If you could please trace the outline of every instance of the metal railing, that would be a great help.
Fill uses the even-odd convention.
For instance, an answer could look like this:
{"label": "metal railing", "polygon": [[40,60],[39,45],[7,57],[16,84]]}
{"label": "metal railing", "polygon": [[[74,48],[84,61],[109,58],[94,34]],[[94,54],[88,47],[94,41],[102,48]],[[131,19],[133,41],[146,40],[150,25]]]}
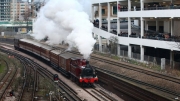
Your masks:
{"label": "metal railing", "polygon": [[170,6],[166,7],[152,7],[144,8],[144,10],[161,10],[174,9],[180,9],[180,6]]}
{"label": "metal railing", "polygon": [[153,36],[151,35],[147,35],[149,36],[144,36],[141,38],[146,39],[156,40],[163,41],[169,41],[176,42],[180,42],[180,37],[176,36],[178,37],[163,38],[165,37],[158,37],[158,35]]}
{"label": "metal railing", "polygon": [[140,38],[140,35],[129,35],[129,37],[136,38]]}
{"label": "metal railing", "polygon": [[128,11],[128,9],[126,8],[121,8],[119,11],[121,12]]}
{"label": "metal railing", "polygon": [[[143,8],[143,10],[161,10],[174,9],[180,9],[180,6],[169,6],[165,7],[151,7]],[[118,10],[119,12],[132,11],[141,11],[141,8],[131,8],[129,11],[128,8],[120,8],[122,9]]]}

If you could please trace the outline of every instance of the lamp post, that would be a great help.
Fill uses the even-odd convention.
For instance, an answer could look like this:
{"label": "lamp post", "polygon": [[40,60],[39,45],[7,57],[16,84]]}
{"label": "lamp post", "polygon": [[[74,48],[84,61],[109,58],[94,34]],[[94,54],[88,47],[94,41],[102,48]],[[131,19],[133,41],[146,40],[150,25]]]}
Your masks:
{"label": "lamp post", "polygon": [[28,34],[28,25],[29,13],[29,0],[27,0],[28,5],[28,9],[27,14],[24,15],[26,19],[27,26],[26,27],[26,31]]}
{"label": "lamp post", "polygon": [[50,101],[51,101],[52,94],[55,92],[50,91],[49,93],[50,97]]}

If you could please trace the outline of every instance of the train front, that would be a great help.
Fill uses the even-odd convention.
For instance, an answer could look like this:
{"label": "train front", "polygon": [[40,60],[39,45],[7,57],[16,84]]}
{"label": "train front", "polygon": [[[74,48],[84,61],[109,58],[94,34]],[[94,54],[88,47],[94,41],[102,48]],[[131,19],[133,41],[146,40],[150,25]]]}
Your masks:
{"label": "train front", "polygon": [[91,65],[90,67],[89,61],[86,61],[86,65],[85,66],[81,66],[81,71],[80,80],[79,78],[80,83],[93,84],[93,83],[98,81],[98,78],[96,74],[95,70]]}

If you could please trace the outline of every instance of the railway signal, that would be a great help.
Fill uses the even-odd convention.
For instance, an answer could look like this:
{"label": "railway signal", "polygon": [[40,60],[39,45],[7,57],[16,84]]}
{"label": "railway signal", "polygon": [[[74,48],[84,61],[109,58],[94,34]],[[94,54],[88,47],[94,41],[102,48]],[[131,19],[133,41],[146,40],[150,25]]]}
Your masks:
{"label": "railway signal", "polygon": [[10,58],[14,58],[13,54],[12,56],[10,55],[9,55],[8,57]]}
{"label": "railway signal", "polygon": [[59,78],[57,74],[54,74],[54,82],[58,82]]}
{"label": "railway signal", "polygon": [[12,96],[14,95],[12,90],[10,93],[9,91],[9,95]]}

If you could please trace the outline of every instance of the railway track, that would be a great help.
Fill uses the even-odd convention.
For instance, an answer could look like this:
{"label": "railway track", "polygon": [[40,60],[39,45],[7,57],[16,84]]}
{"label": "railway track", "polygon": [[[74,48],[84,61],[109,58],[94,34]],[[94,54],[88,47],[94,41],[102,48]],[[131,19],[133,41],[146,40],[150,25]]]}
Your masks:
{"label": "railway track", "polygon": [[[68,101],[82,101],[77,95],[77,93],[65,84],[63,81],[59,80],[59,83],[58,81],[57,85],[60,89],[61,92],[60,93],[61,97],[62,95],[64,100],[65,99]],[[39,65],[35,62],[34,61],[19,55],[16,54],[18,53],[14,53],[10,51],[6,50],[3,51],[10,54],[12,54],[16,57],[22,60],[23,60],[24,64],[27,66],[36,67],[38,72],[42,72],[42,73],[53,81],[52,76],[53,78],[53,74],[45,69],[41,66]],[[33,101],[33,100],[35,96],[34,97],[35,93],[34,95],[35,89],[37,88],[37,84],[38,83],[34,82],[32,95],[31,99],[32,97],[32,101]],[[21,100],[23,100],[24,95],[24,91],[23,93],[22,91]],[[27,83],[28,77],[26,80],[26,85],[29,85],[29,83]],[[34,80],[35,82],[37,78],[34,78]],[[35,74],[34,77],[37,77]],[[31,71],[30,69],[29,71]]]}
{"label": "railway track", "polygon": [[[180,79],[175,77],[169,76],[162,74],[152,71],[139,68],[135,67],[136,66],[131,66],[126,64],[120,63],[116,61],[113,61],[108,59],[97,57],[93,55],[92,54],[91,59],[92,59],[103,62],[117,66],[131,70],[146,74],[147,75],[148,75],[164,79],[170,81],[180,84]],[[81,54],[79,52],[73,51],[68,51],[71,53],[76,54]],[[8,46],[10,44],[7,44],[3,43],[3,44]],[[60,49],[63,49],[61,46]],[[0,40],[4,40],[6,39],[2,39]],[[10,45],[11,47],[13,46],[11,45]]]}
{"label": "railway track", "polygon": [[[60,96],[64,96],[63,99],[65,99],[69,101],[80,101],[84,100],[82,99],[77,96],[77,92],[72,89],[66,84],[62,81],[60,79],[58,83],[57,82],[59,89],[60,87]],[[42,67],[38,64],[31,60],[26,58],[27,59],[22,59],[28,61],[37,68],[37,71],[45,72],[41,74],[44,74],[51,79],[52,79],[53,74],[48,71]],[[100,101],[102,100],[107,101],[115,101],[117,100],[112,100],[113,98],[109,96],[106,95],[108,94],[102,93],[99,91],[95,89],[94,88],[92,92],[94,95],[103,96]]]}
{"label": "railway track", "polygon": [[[64,99],[67,99],[69,101],[82,101],[77,95],[77,93],[66,84],[61,80],[60,80],[55,84],[58,86],[60,93],[59,91],[60,95],[64,95],[65,96]],[[34,64],[38,67],[39,71],[40,69],[42,73],[43,71],[44,75],[45,73],[47,77],[53,81],[51,82],[54,82],[53,78],[52,80],[53,74],[46,69],[39,65],[34,62]]]}
{"label": "railway track", "polygon": [[23,65],[24,69],[23,77],[24,79],[22,89],[19,95],[19,100],[17,101],[22,101],[23,94],[25,90],[26,83],[27,79],[27,68],[24,62],[19,58],[19,59]]}
{"label": "railway track", "polygon": [[[175,100],[176,97],[180,97],[180,94],[177,93],[160,87],[145,83],[141,81],[136,80],[123,75],[112,72],[109,71],[101,68],[97,68],[95,67],[99,75],[100,80],[106,82],[110,87],[110,84],[112,88],[117,89],[123,92],[123,90],[124,89],[124,91],[130,91],[128,92],[124,92],[125,93],[132,96],[136,99],[141,100],[146,99],[146,101],[158,100],[161,101],[168,101]],[[125,87],[123,88],[121,87]],[[132,95],[133,94],[135,95]],[[161,94],[163,95],[160,95]]]}
{"label": "railway track", "polygon": [[169,76],[155,72],[152,71],[139,68],[125,64],[110,60],[107,60],[107,59],[94,56],[91,56],[91,60],[92,59],[106,63],[116,66],[120,66],[119,67],[135,71],[146,74],[147,75],[153,76],[156,77],[170,81],[176,83],[180,84],[180,79],[175,77]]}
{"label": "railway track", "polygon": [[8,74],[9,68],[8,64],[4,59],[0,57],[0,60],[4,62],[7,68],[5,74],[1,77],[0,81],[4,80],[2,79],[5,78],[6,74]]}
{"label": "railway track", "polygon": [[118,100],[111,98],[113,97],[109,97],[109,96],[94,88],[85,88],[87,89],[84,88],[85,91],[89,94],[95,98],[99,101],[116,101]]}
{"label": "railway track", "polygon": [[[117,100],[111,96],[106,92],[102,90],[102,89],[103,88],[98,86],[100,85],[94,84],[95,88],[93,88],[102,95],[106,97],[108,99],[112,101],[119,101]],[[95,89],[98,88],[98,87],[101,88],[101,89],[97,90],[99,89]]]}
{"label": "railway track", "polygon": [[[24,100],[31,99],[31,101],[34,101],[34,97],[36,89],[36,82],[37,78],[36,80],[37,76],[35,68],[36,70],[36,68],[31,65],[32,64],[28,62],[25,57],[21,56],[16,53],[14,53],[10,51],[1,49],[1,51],[2,51],[7,54],[13,55],[18,59],[19,59],[24,66],[25,70],[28,69],[28,72],[25,71],[24,74],[24,78],[25,80],[23,86],[22,91],[20,95],[19,101]],[[31,68],[26,68],[26,67],[30,67]],[[28,89],[25,89],[26,88]]]}
{"label": "railway track", "polygon": [[[35,93],[37,90],[38,87],[37,87],[37,83],[38,81],[37,80],[39,80],[37,79],[37,68],[33,64],[31,61],[29,61],[29,59],[26,58],[24,58],[26,63],[29,63],[30,66],[32,71],[33,70],[33,79],[31,79],[32,80],[32,82],[30,82],[31,83],[31,85],[28,85],[32,87],[32,84],[33,84],[33,88],[31,88],[33,91],[32,91],[32,101],[34,101],[34,98],[35,98]],[[32,83],[33,82],[33,83]]]}
{"label": "railway track", "polygon": [[0,100],[3,101],[9,92],[9,91],[14,79],[18,72],[17,68],[15,64],[8,61],[9,60],[4,60],[4,61],[6,64],[8,68],[8,70],[1,80],[0,89],[1,94],[0,95]]}
{"label": "railway track", "polygon": [[[111,74],[110,71],[100,70],[99,72],[105,71],[104,72],[108,74],[106,75],[111,75],[113,79],[114,77],[117,78],[122,78],[130,81],[133,82],[140,84],[147,87],[151,87],[152,90],[152,87],[155,91],[155,89],[164,92],[162,93],[167,93],[172,95],[173,97],[169,98],[169,99],[163,96],[158,95],[158,93],[156,96],[154,92],[154,95],[151,93],[144,94],[143,93],[139,91],[140,94],[142,94],[142,95],[138,95],[137,93],[137,97],[141,97],[136,99],[143,100],[143,98],[147,100],[148,101],[155,100],[154,98],[155,96],[159,98],[159,100],[173,100],[174,97],[179,97],[179,96],[180,95],[175,92],[165,89],[164,89],[160,87],[155,86],[142,82],[136,81],[133,79],[130,80],[129,78],[125,77],[123,77],[112,72]],[[170,77],[166,75],[165,75],[162,76],[162,74],[150,71],[150,72],[146,70],[137,68],[132,66],[131,68],[131,66],[122,64],[117,62],[117,63],[113,61],[102,58],[97,57],[93,56],[92,55],[91,59],[96,59],[96,60],[105,62],[116,66],[120,66],[124,68],[136,71],[149,75],[153,76],[167,80],[177,83],[178,83],[178,82],[177,78],[171,77]],[[115,84],[112,87],[115,89],[121,90],[119,89],[120,85]],[[131,88],[133,87],[128,86],[127,88],[123,87],[125,88],[120,88],[123,89]],[[135,92],[129,91],[130,92],[133,93],[129,95],[131,95],[131,96],[136,97],[132,95]],[[146,96],[150,96],[150,95],[153,95],[152,97],[148,97]],[[137,92],[137,88],[140,89],[137,86],[136,90]],[[102,78],[100,79],[104,79],[106,78]],[[166,76],[168,77],[166,79]],[[119,81],[114,81],[117,82]],[[124,92],[127,93],[128,93],[128,92]],[[133,86],[132,84],[131,86]],[[145,90],[144,88],[143,90]],[[147,94],[151,94],[149,95]],[[144,96],[142,96],[143,94]],[[66,99],[68,99],[67,97]],[[171,79],[172,78],[174,79]]]}
{"label": "railway track", "polygon": [[[160,92],[161,92],[166,95],[170,95],[168,96],[162,96],[158,94],[155,92],[153,96],[156,96],[160,98],[158,99],[169,100],[176,100],[177,97],[177,100],[180,96],[180,94],[169,89],[154,85],[137,80],[134,79],[127,76],[126,76],[109,71],[101,68],[93,67],[97,69],[95,70],[98,72],[103,72],[108,74],[103,75],[103,76],[98,75],[99,79],[101,80],[101,79],[105,80],[106,78],[106,76],[104,75],[109,75],[113,76],[105,81],[108,82],[109,80],[109,86],[113,85],[113,81],[110,80],[115,77],[120,78],[121,78],[127,81],[128,80],[130,84],[133,83],[139,85],[141,85],[148,89],[145,89],[147,94],[141,92],[139,93],[143,94],[135,96],[129,93],[130,92],[132,93],[136,93],[129,90],[129,92],[128,92],[123,92],[130,96],[133,96],[133,98],[140,100],[146,99],[151,101],[152,100],[157,100],[153,98],[155,97],[146,97],[149,94],[152,95],[149,92],[152,88],[154,92],[155,91]],[[165,75],[155,72],[146,70],[132,66],[128,65],[113,61],[98,57],[97,57],[93,55],[92,54],[91,59],[92,59],[106,63],[117,66],[125,68],[131,70],[139,72],[155,77],[163,79],[176,83],[180,84],[180,79],[178,78],[173,77]],[[116,89],[120,90],[118,88],[120,85],[119,86],[117,82],[116,86],[112,86],[112,89]],[[127,86],[127,87],[122,88],[120,91],[123,89],[132,88]],[[79,52],[70,52],[74,54],[79,54]],[[144,99],[139,99],[138,97],[142,98]],[[102,77],[100,76],[104,77],[105,78],[100,78]],[[144,95],[145,97],[142,96],[143,95]],[[124,80],[123,82],[125,82]],[[149,91],[147,90],[149,89]]]}

